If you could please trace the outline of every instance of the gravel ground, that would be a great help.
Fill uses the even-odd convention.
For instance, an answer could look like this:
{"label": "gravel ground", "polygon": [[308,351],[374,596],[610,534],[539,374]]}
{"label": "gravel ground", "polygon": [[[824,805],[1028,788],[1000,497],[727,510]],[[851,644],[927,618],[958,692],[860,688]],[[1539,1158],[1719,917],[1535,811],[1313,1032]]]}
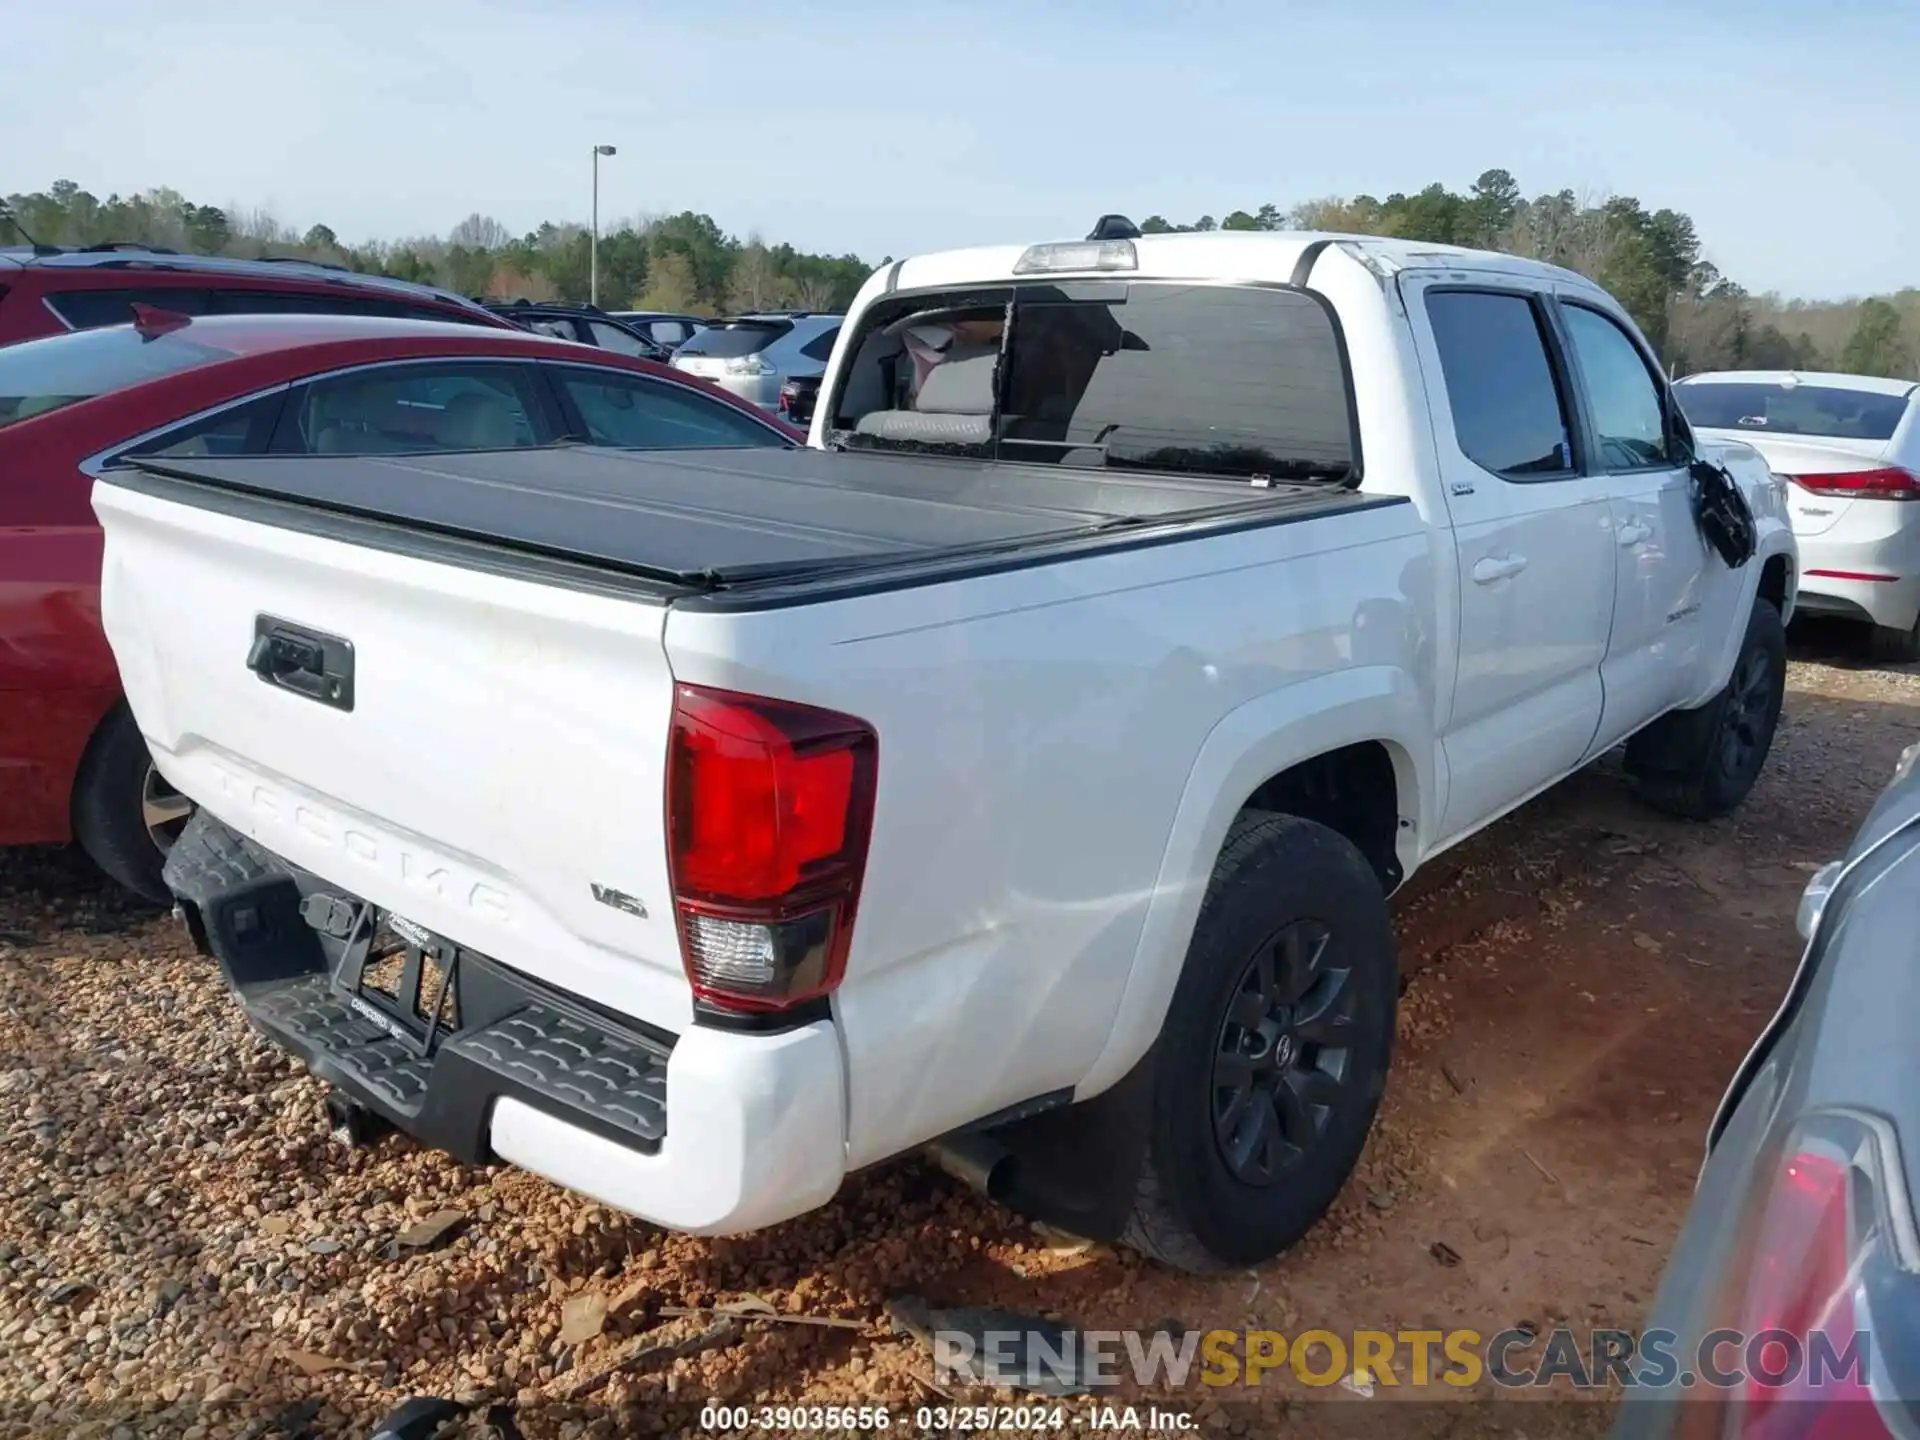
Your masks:
{"label": "gravel ground", "polygon": [[[1700,1135],[1728,1073],[1778,999],[1796,954],[1790,915],[1807,871],[1839,852],[1901,747],[1920,731],[1920,675],[1856,668],[1842,639],[1797,637],[1787,724],[1762,786],[1732,821],[1692,827],[1648,815],[1607,761],[1438,862],[1396,903],[1407,977],[1396,1071],[1375,1138],[1335,1211],[1297,1250],[1261,1270],[1199,1280],[1039,1233],[914,1162],[856,1177],[827,1209],[763,1234],[713,1242],[667,1235],[506,1168],[469,1169],[396,1137],[350,1151],[327,1138],[318,1083],[247,1029],[213,971],[170,920],[121,900],[65,852],[0,851],[0,1435],[359,1436],[409,1394],[448,1396],[482,1409],[505,1404],[526,1436],[700,1433],[707,1403],[886,1405],[903,1434],[917,1405],[943,1403],[920,1345],[888,1325],[886,1300],[912,1292],[944,1305],[999,1305],[1104,1329],[1259,1325],[1280,1330],[1637,1323],[1690,1193]],[[1599,1435],[1611,1417],[1608,1403],[1414,1402],[1307,1391],[1290,1382],[1251,1391],[1140,1395],[1222,1434]],[[790,1320],[715,1317],[727,1304]]]}

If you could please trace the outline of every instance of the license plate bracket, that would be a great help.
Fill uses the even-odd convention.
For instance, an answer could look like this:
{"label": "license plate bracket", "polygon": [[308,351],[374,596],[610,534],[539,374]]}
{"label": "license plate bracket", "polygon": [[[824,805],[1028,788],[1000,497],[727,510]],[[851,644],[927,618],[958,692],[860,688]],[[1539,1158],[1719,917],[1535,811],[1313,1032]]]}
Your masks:
{"label": "license plate bracket", "polygon": [[[458,972],[461,948],[407,919],[363,903],[351,923],[343,952],[332,973],[331,986],[359,1015],[376,1025],[411,1052],[423,1058],[431,1056],[450,1027],[444,1022],[450,1014],[456,1029],[459,1010]],[[383,928],[399,942],[400,973],[392,994],[368,983],[369,962],[388,962],[396,955],[392,947],[375,948]]]}

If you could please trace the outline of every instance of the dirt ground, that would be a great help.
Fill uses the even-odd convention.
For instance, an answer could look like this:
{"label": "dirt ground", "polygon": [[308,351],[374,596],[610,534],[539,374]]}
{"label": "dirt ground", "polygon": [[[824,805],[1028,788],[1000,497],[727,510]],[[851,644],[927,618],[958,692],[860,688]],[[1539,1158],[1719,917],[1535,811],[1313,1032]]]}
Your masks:
{"label": "dirt ground", "polygon": [[[407,1395],[444,1395],[484,1406],[505,1403],[525,1435],[701,1434],[708,1403],[886,1405],[894,1433],[915,1434],[915,1407],[945,1405],[920,1344],[889,1329],[884,1302],[909,1291],[943,1306],[998,1305],[1098,1329],[1538,1329],[1639,1324],[1690,1194],[1704,1128],[1731,1070],[1777,1002],[1799,951],[1791,916],[1808,872],[1841,851],[1903,746],[1920,736],[1920,674],[1865,668],[1845,633],[1796,633],[1785,725],[1762,783],[1737,817],[1705,827],[1664,820],[1639,807],[1612,757],[1423,871],[1397,905],[1406,980],[1396,1069],[1373,1142],[1335,1210],[1297,1250],[1258,1270],[1197,1279],[1039,1234],[916,1162],[857,1177],[828,1209],[758,1236],[713,1242],[666,1235],[508,1169],[470,1170],[394,1136],[367,1150],[343,1151],[326,1138],[319,1085],[254,1035],[172,921],[124,903],[62,852],[0,854],[0,1435],[360,1436]],[[1613,1417],[1606,1398],[1536,1405],[1474,1391],[1446,1403],[1281,1383],[1276,1371],[1259,1390],[1123,1391],[1119,1403],[1156,1404],[1205,1430],[1234,1434],[1601,1435]],[[839,1319],[841,1326],[671,1315],[752,1297],[796,1319]],[[712,1348],[677,1358],[639,1348],[704,1336]],[[450,1209],[461,1218],[437,1237],[410,1226]],[[1089,1402],[1071,1401],[1069,1426],[1093,1424]]]}

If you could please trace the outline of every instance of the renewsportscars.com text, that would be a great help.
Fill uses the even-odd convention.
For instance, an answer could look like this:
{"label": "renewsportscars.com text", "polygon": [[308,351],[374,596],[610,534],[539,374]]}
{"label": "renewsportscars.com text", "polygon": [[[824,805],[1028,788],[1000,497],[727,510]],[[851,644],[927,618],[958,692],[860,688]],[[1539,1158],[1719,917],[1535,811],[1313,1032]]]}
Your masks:
{"label": "renewsportscars.com text", "polygon": [[[1093,1389],[1129,1380],[1151,1387],[1258,1387],[1274,1375],[1317,1388],[1338,1384],[1467,1390],[1485,1379],[1502,1388],[1542,1388],[1557,1385],[1729,1389],[1754,1384],[1765,1388],[1867,1385],[1871,1378],[1871,1336],[1857,1331],[1836,1339],[1818,1331],[1802,1337],[1783,1330],[1710,1332],[1688,1353],[1673,1332],[1596,1329],[1582,1335],[1565,1327],[1542,1334],[1517,1328],[1491,1334],[1463,1329],[1329,1331],[1208,1330],[1179,1333],[1087,1330],[1050,1333],[1037,1331],[935,1332],[932,1352],[938,1376],[959,1382],[982,1369]],[[1524,1353],[1543,1340],[1537,1361]]]}

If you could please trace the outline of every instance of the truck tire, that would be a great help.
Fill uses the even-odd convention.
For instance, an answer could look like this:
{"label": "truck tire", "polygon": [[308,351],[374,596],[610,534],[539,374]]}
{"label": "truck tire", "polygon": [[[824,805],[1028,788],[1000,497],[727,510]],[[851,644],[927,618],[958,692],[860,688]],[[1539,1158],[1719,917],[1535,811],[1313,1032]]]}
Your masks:
{"label": "truck tire", "polygon": [[1704,820],[1722,817],[1740,806],[1756,782],[1770,750],[1783,705],[1786,667],[1785,633],[1779,611],[1770,600],[1757,599],[1729,683],[1709,702],[1692,710],[1671,712],[1630,740],[1625,759],[1644,799],[1654,808],[1685,818]]}
{"label": "truck tire", "polygon": [[78,770],[72,804],[72,830],[83,852],[111,879],[145,899],[165,905],[172,898],[161,876],[167,850],[191,814],[191,805],[159,775],[128,707],[123,700],[107,715],[89,743]]}
{"label": "truck tire", "polygon": [[1203,1272],[1263,1261],[1292,1245],[1326,1212],[1356,1164],[1381,1099],[1391,1058],[1398,990],[1397,948],[1376,872],[1346,838],[1324,825],[1286,815],[1250,813],[1236,821],[1215,865],[1184,966],[1160,1037],[1148,1123],[1148,1146],[1123,1238],[1142,1254],[1178,1269]]}
{"label": "truck tire", "polygon": [[1878,664],[1904,664],[1920,659],[1920,620],[1912,628],[1905,630],[1884,626],[1872,626],[1869,638],[1869,655]]}

